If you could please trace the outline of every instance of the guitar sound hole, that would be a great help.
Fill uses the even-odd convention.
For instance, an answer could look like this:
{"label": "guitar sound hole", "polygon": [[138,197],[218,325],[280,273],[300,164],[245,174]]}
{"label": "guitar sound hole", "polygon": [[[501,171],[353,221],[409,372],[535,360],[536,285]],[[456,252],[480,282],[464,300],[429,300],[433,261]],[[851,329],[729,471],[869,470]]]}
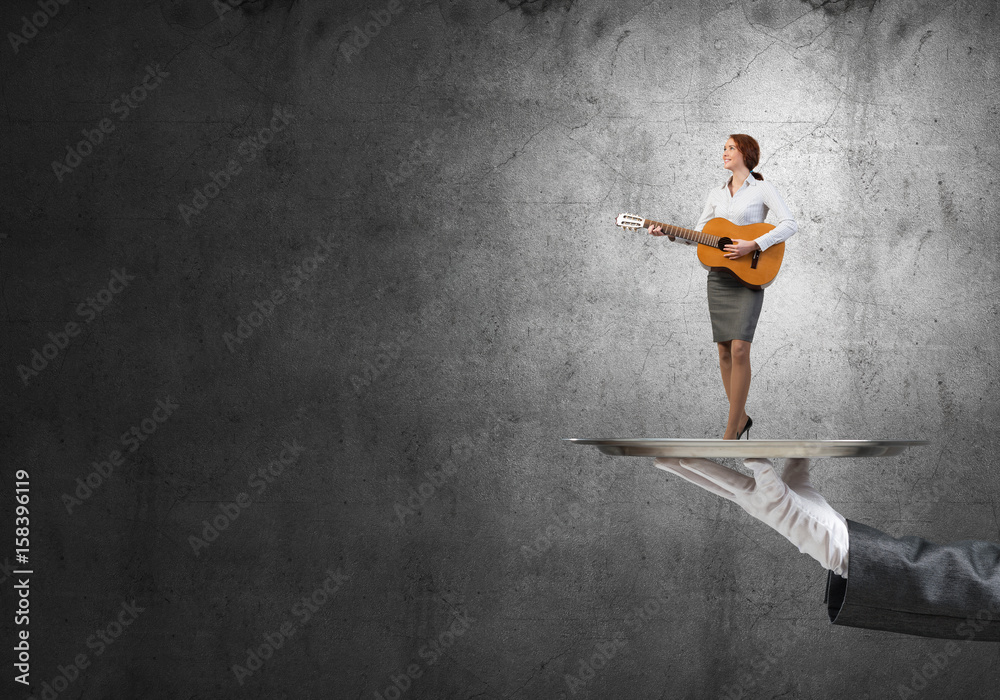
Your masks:
{"label": "guitar sound hole", "polygon": [[718,242],[717,246],[720,250],[724,250],[725,246],[729,245],[733,243],[732,239],[725,237],[721,237]]}

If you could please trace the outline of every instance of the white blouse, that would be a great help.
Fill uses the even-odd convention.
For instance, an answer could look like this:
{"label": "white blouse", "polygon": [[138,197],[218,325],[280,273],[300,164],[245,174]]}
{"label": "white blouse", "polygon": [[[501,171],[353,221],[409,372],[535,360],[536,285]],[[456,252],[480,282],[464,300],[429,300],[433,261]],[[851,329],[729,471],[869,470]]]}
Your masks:
{"label": "white blouse", "polygon": [[729,194],[728,181],[719,188],[714,188],[709,192],[706,205],[694,229],[700,231],[711,218],[722,217],[737,225],[744,225],[764,222],[769,210],[773,210],[778,217],[778,222],[773,229],[755,240],[761,250],[787,240],[797,231],[797,223],[788,207],[773,185],[765,180],[758,180],[751,174],[733,196]]}

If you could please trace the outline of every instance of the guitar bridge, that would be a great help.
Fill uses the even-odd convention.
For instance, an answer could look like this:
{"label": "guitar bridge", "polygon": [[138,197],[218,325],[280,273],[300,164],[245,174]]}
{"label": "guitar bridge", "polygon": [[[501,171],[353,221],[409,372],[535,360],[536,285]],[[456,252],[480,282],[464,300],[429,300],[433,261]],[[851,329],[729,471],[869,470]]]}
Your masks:
{"label": "guitar bridge", "polygon": [[760,255],[761,251],[758,249],[753,252],[752,256],[751,269],[756,269],[757,265]]}

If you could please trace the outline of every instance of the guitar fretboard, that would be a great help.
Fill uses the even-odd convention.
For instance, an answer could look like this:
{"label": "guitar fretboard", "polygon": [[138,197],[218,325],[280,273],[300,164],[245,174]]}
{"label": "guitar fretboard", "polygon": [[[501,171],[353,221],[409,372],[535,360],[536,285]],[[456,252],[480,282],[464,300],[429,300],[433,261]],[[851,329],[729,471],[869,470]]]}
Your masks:
{"label": "guitar fretboard", "polygon": [[721,237],[694,230],[662,223],[654,220],[644,219],[642,227],[647,228],[652,225],[660,226],[668,234],[689,240],[712,247],[717,247]]}

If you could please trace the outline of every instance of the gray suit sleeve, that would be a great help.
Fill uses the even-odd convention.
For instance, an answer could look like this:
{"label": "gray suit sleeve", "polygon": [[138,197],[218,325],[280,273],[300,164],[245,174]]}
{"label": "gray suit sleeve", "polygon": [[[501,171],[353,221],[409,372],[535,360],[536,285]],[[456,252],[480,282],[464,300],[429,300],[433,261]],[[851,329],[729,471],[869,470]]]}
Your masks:
{"label": "gray suit sleeve", "polygon": [[848,520],[849,538],[848,579],[829,573],[826,598],[830,620],[834,624],[897,632],[928,637],[985,641],[1000,641],[1000,544],[980,541],[962,541],[939,546],[917,537],[894,538],[869,526]]}

